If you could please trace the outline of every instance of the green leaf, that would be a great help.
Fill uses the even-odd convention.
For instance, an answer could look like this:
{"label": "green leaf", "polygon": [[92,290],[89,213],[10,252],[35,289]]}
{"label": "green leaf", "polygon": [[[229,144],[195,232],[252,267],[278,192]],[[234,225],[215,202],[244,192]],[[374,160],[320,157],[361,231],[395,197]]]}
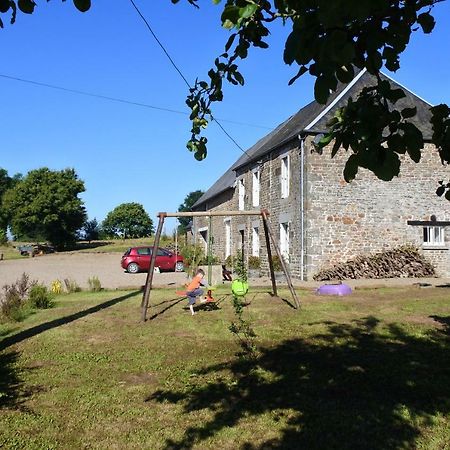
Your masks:
{"label": "green leaf", "polygon": [[314,96],[316,101],[321,104],[326,104],[328,100],[330,94],[329,79],[323,76],[319,76],[316,80],[314,87]]}
{"label": "green leaf", "polygon": [[434,28],[435,24],[435,20],[431,14],[427,12],[423,13],[418,16],[417,21],[420,25],[422,28],[423,32],[427,34],[431,33]]}
{"label": "green leaf", "polygon": [[250,17],[255,13],[258,8],[258,5],[254,3],[251,3],[242,8],[239,9],[239,13],[240,17],[245,19]]}
{"label": "green leaf", "polygon": [[346,66],[338,67],[336,70],[336,76],[340,82],[346,84],[350,83],[353,80],[354,76],[354,70],[352,65],[348,65],[350,66]]}
{"label": "green leaf", "polygon": [[73,2],[75,6],[79,11],[84,12],[88,11],[90,9],[91,5],[91,0],[73,0]]}
{"label": "green leaf", "polygon": [[401,112],[402,117],[405,119],[410,118],[415,116],[417,112],[417,107],[413,107],[411,108],[404,108]]}
{"label": "green leaf", "polygon": [[436,191],[436,193],[438,196],[442,196],[445,192],[446,190],[445,186],[439,186]]}
{"label": "green leaf", "polygon": [[0,13],[4,13],[8,11],[11,5],[9,0],[0,0]]}
{"label": "green leaf", "polygon": [[32,0],[18,0],[18,2],[17,4],[20,10],[24,13],[28,14],[32,14],[36,5],[34,1]]}
{"label": "green leaf", "polygon": [[305,73],[309,70],[304,66],[301,66],[299,70],[295,76],[289,80],[288,84],[289,86],[291,85],[299,78]]}
{"label": "green leaf", "polygon": [[355,178],[358,171],[359,165],[359,160],[357,155],[353,153],[349,158],[346,163],[343,174],[346,182],[350,182]]}

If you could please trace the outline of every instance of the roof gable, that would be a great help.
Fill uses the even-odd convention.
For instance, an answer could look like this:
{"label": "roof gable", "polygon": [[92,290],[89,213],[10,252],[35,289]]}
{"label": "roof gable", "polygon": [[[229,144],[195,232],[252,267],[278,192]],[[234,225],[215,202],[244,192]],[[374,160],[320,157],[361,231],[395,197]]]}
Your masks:
{"label": "roof gable", "polygon": [[[372,86],[377,83],[377,78],[364,69],[358,73],[348,85],[340,84],[335,92],[330,97],[326,105],[321,105],[315,101],[311,102],[281,124],[277,128],[261,139],[246,151],[206,192],[195,204],[195,208],[234,185],[236,177],[235,171],[245,166],[253,163],[287,143],[297,138],[301,134],[315,134],[327,132],[327,124],[339,108],[344,107],[350,97],[356,97],[365,87]],[[381,78],[388,81],[396,88],[402,88],[406,95],[396,103],[400,109],[416,106],[417,110],[416,116],[409,120],[421,131],[425,140],[430,140],[432,135],[430,120],[431,116],[430,107],[431,105],[386,75],[380,74]]]}

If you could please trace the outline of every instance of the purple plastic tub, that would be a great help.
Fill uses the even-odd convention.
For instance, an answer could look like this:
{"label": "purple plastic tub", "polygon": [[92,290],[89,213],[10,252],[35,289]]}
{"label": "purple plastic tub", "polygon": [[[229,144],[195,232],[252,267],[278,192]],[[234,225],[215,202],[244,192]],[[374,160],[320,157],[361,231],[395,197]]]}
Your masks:
{"label": "purple plastic tub", "polygon": [[342,283],[343,284],[328,284],[320,286],[316,291],[317,294],[322,295],[336,295],[341,296],[348,295],[352,293],[352,291],[351,287],[347,285]]}

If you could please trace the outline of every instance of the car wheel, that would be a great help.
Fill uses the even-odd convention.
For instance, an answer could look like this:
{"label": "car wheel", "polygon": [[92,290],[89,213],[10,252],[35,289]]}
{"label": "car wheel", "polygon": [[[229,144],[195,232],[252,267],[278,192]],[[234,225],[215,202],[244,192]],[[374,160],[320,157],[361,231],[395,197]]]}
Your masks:
{"label": "car wheel", "polygon": [[127,267],[127,272],[130,273],[138,273],[139,271],[139,266],[135,263],[130,263]]}
{"label": "car wheel", "polygon": [[176,271],[174,272],[180,272],[184,271],[184,263],[182,261],[178,261],[175,266],[174,270]]}

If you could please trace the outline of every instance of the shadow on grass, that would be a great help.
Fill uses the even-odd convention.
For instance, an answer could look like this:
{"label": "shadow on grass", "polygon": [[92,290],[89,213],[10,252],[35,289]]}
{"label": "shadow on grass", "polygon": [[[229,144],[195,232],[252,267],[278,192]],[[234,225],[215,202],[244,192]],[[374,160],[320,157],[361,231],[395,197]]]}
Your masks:
{"label": "shadow on grass", "polygon": [[22,411],[31,412],[24,404],[27,399],[34,394],[42,390],[40,387],[34,386],[26,388],[20,374],[20,370],[17,364],[21,353],[15,351],[0,353],[0,409],[17,409]]}
{"label": "shadow on grass", "polygon": [[45,331],[74,321],[112,306],[138,294],[141,291],[134,291],[122,296],[112,299],[76,313],[47,322],[41,324],[17,333],[11,336],[5,338],[0,341],[0,351],[31,337],[35,336]]}
{"label": "shadow on grass", "polygon": [[[396,324],[380,329],[378,318],[368,317],[350,324],[323,323],[327,331],[318,335],[284,341],[273,347],[260,349],[260,355],[251,363],[238,359],[226,364],[207,367],[197,373],[210,381],[191,390],[159,390],[146,400],[150,402],[165,402],[183,404],[185,413],[206,410],[211,418],[200,424],[193,424],[179,441],[166,440],[166,449],[187,449],[204,445],[212,437],[219,432],[238,425],[241,420],[254,421],[253,439],[239,447],[246,450],[265,449],[384,449],[415,448],[415,442],[432,422],[434,414],[450,414],[450,367],[448,330],[450,317],[434,318],[446,326],[445,330],[434,330],[425,335],[412,335]],[[224,371],[230,372],[232,379],[228,381],[220,377]],[[278,429],[278,437],[264,440],[264,436],[275,434]]]}
{"label": "shadow on grass", "polygon": [[150,306],[150,308],[151,308],[164,304],[172,302],[174,302],[164,308],[160,311],[152,315],[148,320],[153,320],[155,319],[178,304],[186,298],[184,297],[180,298],[176,298],[171,300],[164,301],[155,305]]}

